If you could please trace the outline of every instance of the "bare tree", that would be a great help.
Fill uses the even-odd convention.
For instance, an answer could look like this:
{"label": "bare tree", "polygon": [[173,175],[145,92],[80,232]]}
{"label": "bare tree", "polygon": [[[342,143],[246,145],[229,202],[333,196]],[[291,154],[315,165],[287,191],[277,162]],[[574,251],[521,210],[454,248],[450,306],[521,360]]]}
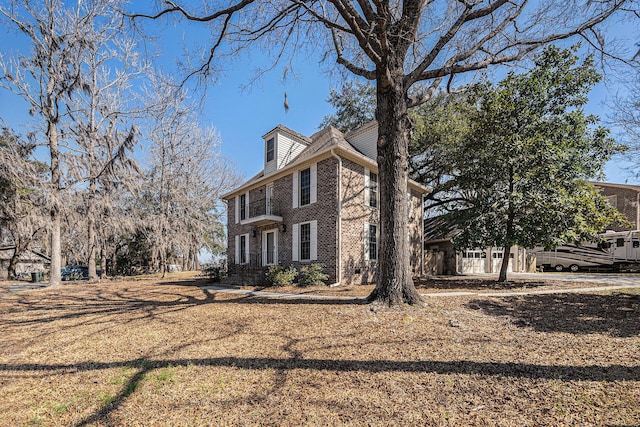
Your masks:
{"label": "bare tree", "polygon": [[595,47],[601,48],[603,39],[597,31],[598,25],[614,14],[634,6],[631,0],[598,1],[584,0],[530,2],[526,0],[448,0],[436,1],[414,0],[401,1],[329,0],[325,1],[275,0],[267,1],[239,0],[231,2],[208,2],[204,10],[191,10],[182,2],[166,1],[165,8],[156,13],[133,15],[137,17],[159,18],[172,13],[191,21],[208,23],[213,38],[207,59],[194,73],[209,74],[217,56],[234,53],[262,42],[271,47],[277,62],[287,54],[306,47],[316,49],[326,58],[332,56],[344,70],[376,83],[376,118],[379,124],[378,154],[381,206],[380,212],[381,236],[380,258],[387,261],[378,263],[378,284],[368,299],[386,304],[419,303],[422,299],[415,289],[410,273],[407,239],[406,189],[408,176],[408,145],[412,129],[407,109],[427,101],[446,78],[449,85],[456,75],[518,61],[548,43],[580,35]]}
{"label": "bare tree", "polygon": [[10,25],[21,32],[30,44],[30,55],[20,54],[12,60],[0,57],[0,84],[21,96],[30,106],[30,113],[41,118],[44,129],[39,130],[44,133],[44,144],[49,150],[49,165],[51,176],[48,190],[47,205],[50,211],[50,242],[51,260],[50,284],[59,284],[61,277],[61,239],[60,195],[62,191],[62,174],[60,162],[61,151],[60,144],[64,136],[60,132],[61,121],[68,113],[67,104],[70,94],[78,89],[80,70],[80,58],[89,41],[83,38],[83,26],[92,25],[92,16],[67,8],[61,0],[50,0],[36,1],[26,0],[24,1],[13,1],[8,5],[0,7],[0,15]]}
{"label": "bare tree", "polygon": [[7,268],[9,277],[14,277],[17,263],[21,256],[40,242],[45,233],[47,222],[42,208],[44,195],[42,186],[45,169],[45,165],[31,158],[35,146],[20,138],[7,128],[3,126],[0,136],[0,225],[2,237],[0,241],[11,244],[14,249]]}
{"label": "bare tree", "polygon": [[170,255],[181,257],[184,268],[197,263],[198,253],[203,249],[211,251],[220,246],[220,230],[222,226],[218,206],[219,197],[241,182],[228,161],[222,157],[219,151],[220,140],[213,129],[202,129],[192,113],[195,109],[189,102],[186,91],[157,80],[152,97],[155,106],[148,138],[151,142],[149,168],[145,176],[141,197],[142,211],[138,217],[145,218],[144,225],[151,233],[148,237],[153,240],[154,256],[163,275],[167,272],[168,259]]}
{"label": "bare tree", "polygon": [[144,111],[132,89],[137,79],[145,75],[146,65],[140,58],[135,40],[125,37],[123,30],[123,18],[118,9],[119,1],[97,0],[86,6],[94,8],[95,24],[87,29],[86,39],[93,42],[85,49],[82,59],[82,72],[80,76],[82,89],[72,96],[71,108],[74,120],[70,126],[75,145],[67,157],[70,175],[74,181],[86,183],[83,200],[87,231],[87,261],[90,280],[96,280],[96,257],[98,253],[97,229],[99,225],[97,218],[100,212],[109,207],[104,204],[109,201],[105,192],[119,188],[114,182],[128,182],[131,173],[139,172],[138,166],[129,156],[136,140],[137,131],[131,122]]}

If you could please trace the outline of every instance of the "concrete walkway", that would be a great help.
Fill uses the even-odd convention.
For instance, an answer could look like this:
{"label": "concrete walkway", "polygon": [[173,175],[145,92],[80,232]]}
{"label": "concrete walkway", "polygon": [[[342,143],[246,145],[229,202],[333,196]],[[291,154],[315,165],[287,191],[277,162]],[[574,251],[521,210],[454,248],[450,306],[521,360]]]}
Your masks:
{"label": "concrete walkway", "polygon": [[[488,292],[459,291],[455,292],[426,293],[420,294],[425,297],[451,297],[466,296],[489,297],[505,297],[529,295],[557,294],[576,293],[599,292],[633,288],[640,288],[640,283],[625,285],[615,285],[590,287],[570,289],[555,289],[520,291]],[[219,292],[266,298],[279,299],[320,300],[364,300],[366,297],[348,296],[315,295],[309,294],[289,294],[228,288],[215,286],[206,286],[201,289]]]}

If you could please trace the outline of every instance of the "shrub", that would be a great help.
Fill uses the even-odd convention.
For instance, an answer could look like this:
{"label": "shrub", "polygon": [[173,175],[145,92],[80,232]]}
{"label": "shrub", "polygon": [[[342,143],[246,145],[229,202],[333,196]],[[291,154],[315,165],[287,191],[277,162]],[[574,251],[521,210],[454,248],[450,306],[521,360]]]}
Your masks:
{"label": "shrub", "polygon": [[288,286],[292,285],[294,280],[297,275],[297,271],[294,267],[290,266],[286,268],[280,265],[270,265],[265,275],[267,285],[272,286]]}
{"label": "shrub", "polygon": [[315,263],[301,268],[299,274],[297,283],[299,287],[320,286],[325,286],[329,276],[323,273],[323,265]]}

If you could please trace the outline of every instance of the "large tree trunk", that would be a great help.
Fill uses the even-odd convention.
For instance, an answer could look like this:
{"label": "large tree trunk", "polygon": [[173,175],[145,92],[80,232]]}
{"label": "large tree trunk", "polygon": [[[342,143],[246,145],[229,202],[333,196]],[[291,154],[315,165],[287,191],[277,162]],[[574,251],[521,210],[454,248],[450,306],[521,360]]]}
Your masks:
{"label": "large tree trunk", "polygon": [[411,126],[407,113],[407,104],[406,91],[403,85],[403,70],[401,62],[396,69],[379,72],[377,80],[377,103],[376,118],[378,122],[378,159],[380,198],[379,248],[376,287],[368,297],[368,301],[386,305],[417,304],[424,301],[415,288],[410,271],[410,251],[408,238],[407,186],[408,182],[408,148]]}
{"label": "large tree trunk", "polygon": [[[52,205],[50,213],[51,217],[51,260],[49,280],[49,285],[57,285],[61,283],[61,220],[59,207],[60,199],[60,173],[58,143],[58,129],[55,123],[50,122],[47,131],[50,151],[52,184]],[[49,117],[54,117],[53,112],[50,112]]]}
{"label": "large tree trunk", "polygon": [[499,275],[498,282],[503,283],[503,282],[507,282],[507,277],[508,267],[511,251],[511,247],[512,246],[508,245],[504,248],[503,258]]}

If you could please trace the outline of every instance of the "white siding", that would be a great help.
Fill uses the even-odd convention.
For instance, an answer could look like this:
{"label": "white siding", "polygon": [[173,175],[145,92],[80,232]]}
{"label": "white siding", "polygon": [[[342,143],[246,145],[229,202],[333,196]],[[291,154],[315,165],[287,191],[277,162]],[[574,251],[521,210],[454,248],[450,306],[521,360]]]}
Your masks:
{"label": "white siding", "polygon": [[363,132],[354,135],[349,137],[348,142],[350,143],[361,152],[368,157],[374,160],[378,159],[377,158],[377,142],[378,130],[377,126],[371,126],[370,128]]}
{"label": "white siding", "polygon": [[306,145],[299,143],[284,135],[280,134],[275,134],[276,142],[276,147],[277,169],[284,167],[306,148]]}

